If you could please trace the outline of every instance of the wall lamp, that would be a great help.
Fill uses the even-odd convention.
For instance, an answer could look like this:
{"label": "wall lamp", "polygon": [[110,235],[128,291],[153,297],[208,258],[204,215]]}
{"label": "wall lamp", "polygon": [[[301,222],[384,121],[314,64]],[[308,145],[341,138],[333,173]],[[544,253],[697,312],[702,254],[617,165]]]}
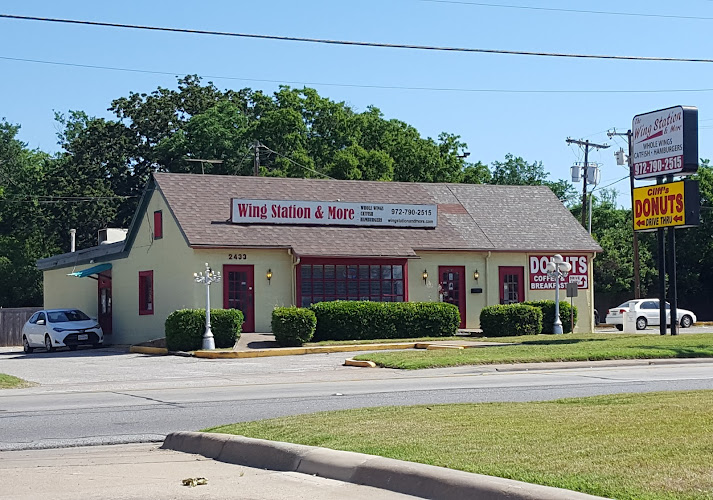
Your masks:
{"label": "wall lamp", "polygon": [[473,274],[473,279],[477,281],[479,280],[480,274],[479,276],[479,271],[476,269]]}
{"label": "wall lamp", "polygon": [[268,269],[266,274],[266,278],[268,282],[269,285],[271,282],[272,277],[272,273],[271,269]]}
{"label": "wall lamp", "polygon": [[425,268],[422,274],[422,277],[424,281],[424,285],[427,284],[428,274],[427,270]]}

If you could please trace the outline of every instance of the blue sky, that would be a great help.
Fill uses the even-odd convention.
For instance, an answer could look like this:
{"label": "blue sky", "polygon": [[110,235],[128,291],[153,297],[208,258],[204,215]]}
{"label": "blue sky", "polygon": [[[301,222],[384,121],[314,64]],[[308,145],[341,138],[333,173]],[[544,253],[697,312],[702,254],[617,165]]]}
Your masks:
{"label": "blue sky", "polygon": [[[110,116],[106,110],[112,99],[134,92],[151,92],[159,86],[175,88],[175,75],[200,74],[223,89],[248,87],[273,92],[280,83],[314,87],[324,96],[347,103],[359,112],[374,104],[387,116],[412,124],[425,136],[436,137],[442,131],[459,134],[468,145],[471,160],[491,164],[509,153],[543,163],[553,179],[569,177],[569,166],[583,159],[581,148],[565,144],[566,137],[611,143],[610,149],[592,153],[589,159],[602,164],[602,187],[623,178],[627,171],[615,164],[613,151],[625,145],[622,139],[607,139],[607,129],[627,130],[634,115],[678,104],[699,107],[699,156],[710,159],[713,134],[713,63],[614,61],[357,47],[169,33],[0,19],[0,116],[22,126],[20,138],[31,146],[48,151],[57,151],[53,111],[82,110],[93,116]],[[321,0],[248,2],[208,0],[202,2],[127,0],[120,2],[23,0],[2,2],[0,13],[273,35],[493,49],[657,57],[713,58],[709,33],[713,25],[713,0],[615,2],[492,0],[487,5],[473,5],[474,0],[441,1],[427,0]],[[138,73],[16,61],[8,58],[164,72],[168,74]],[[540,10],[525,7],[615,12],[636,15],[622,15]],[[629,206],[627,180],[613,185],[621,192],[619,204]],[[410,90],[403,87],[462,90]],[[652,15],[694,17],[684,19]]]}

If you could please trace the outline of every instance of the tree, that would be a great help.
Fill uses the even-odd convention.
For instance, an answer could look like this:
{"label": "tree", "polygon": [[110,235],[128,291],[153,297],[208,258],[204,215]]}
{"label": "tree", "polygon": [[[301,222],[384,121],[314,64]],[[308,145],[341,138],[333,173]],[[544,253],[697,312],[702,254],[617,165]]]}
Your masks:
{"label": "tree", "polygon": [[570,206],[576,202],[577,193],[571,183],[565,180],[552,181],[548,181],[549,173],[545,171],[542,162],[527,163],[522,157],[516,157],[509,153],[505,155],[505,162],[493,162],[492,174],[489,183],[499,185],[547,185],[565,205]]}

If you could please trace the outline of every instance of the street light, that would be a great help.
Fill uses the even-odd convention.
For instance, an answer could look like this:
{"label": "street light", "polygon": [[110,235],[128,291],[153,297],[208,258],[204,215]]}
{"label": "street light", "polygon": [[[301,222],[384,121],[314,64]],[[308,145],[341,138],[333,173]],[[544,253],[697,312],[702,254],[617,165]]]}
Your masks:
{"label": "street light", "polygon": [[210,285],[214,282],[220,282],[221,278],[220,272],[214,272],[210,267],[208,263],[205,263],[206,270],[204,274],[203,272],[194,273],[194,278],[197,283],[202,283],[206,285],[206,320],[205,331],[202,340],[202,350],[211,350],[215,349],[215,344],[213,334],[211,330],[210,313]]}
{"label": "street light", "polygon": [[556,253],[547,264],[546,268],[548,276],[554,277],[556,282],[555,293],[555,308],[553,328],[553,334],[563,334],[563,328],[559,313],[559,289],[560,279],[566,277],[571,270],[572,266],[569,262],[565,262],[562,256]]}

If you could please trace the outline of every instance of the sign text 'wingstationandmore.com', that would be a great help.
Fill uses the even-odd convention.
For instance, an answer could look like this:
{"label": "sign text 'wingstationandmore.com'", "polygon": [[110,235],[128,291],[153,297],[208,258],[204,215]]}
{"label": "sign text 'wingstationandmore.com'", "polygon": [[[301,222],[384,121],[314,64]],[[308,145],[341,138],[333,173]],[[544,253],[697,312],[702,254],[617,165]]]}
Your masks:
{"label": "sign text 'wingstationandmore.com'", "polygon": [[700,199],[698,181],[692,180],[685,180],[676,182],[660,184],[635,188],[633,192],[634,215],[633,222],[635,231],[651,231],[659,228],[670,227],[690,227],[699,225]]}
{"label": "sign text 'wingstationandmore.com'", "polygon": [[[548,262],[552,259],[553,255],[530,255],[528,260],[529,264],[529,290],[554,290],[556,287],[556,278],[548,276],[546,268]],[[588,280],[589,262],[586,255],[562,255],[564,261],[570,263],[572,268],[568,276],[560,280],[560,289],[565,290],[568,282],[576,282],[579,289],[588,289]]]}
{"label": "sign text 'wingstationandmore.com'", "polygon": [[338,202],[238,199],[234,197],[231,201],[231,222],[238,224],[275,224],[320,225],[380,226],[391,227],[435,228],[437,224],[437,205],[427,205]]}
{"label": "sign text 'wingstationandmore.com'", "polygon": [[635,116],[632,123],[633,159],[633,174],[636,179],[642,179],[670,175],[685,175],[695,173],[698,168],[698,111],[696,107],[682,106],[677,106]]}

